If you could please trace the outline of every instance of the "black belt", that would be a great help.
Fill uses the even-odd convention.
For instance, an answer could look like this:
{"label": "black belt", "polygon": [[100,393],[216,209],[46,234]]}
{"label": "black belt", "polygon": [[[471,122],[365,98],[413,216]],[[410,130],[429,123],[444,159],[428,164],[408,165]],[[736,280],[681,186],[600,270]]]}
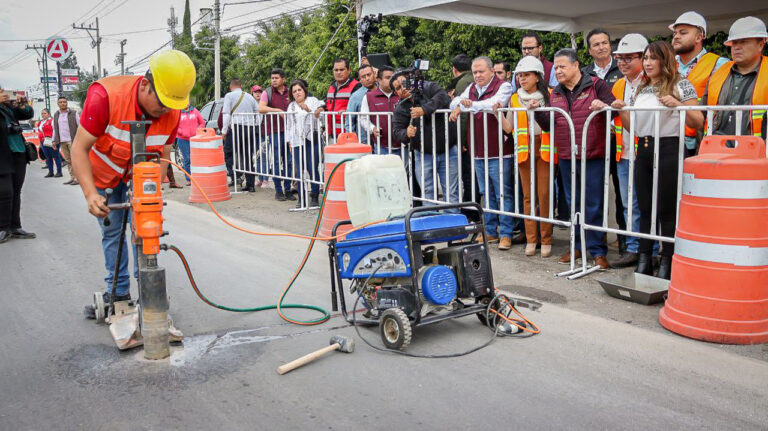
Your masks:
{"label": "black belt", "polygon": [[[647,149],[649,144],[654,143],[656,138],[653,136],[644,136],[642,137],[637,137],[637,145],[643,145]],[[672,143],[676,143],[680,139],[677,137],[659,137],[659,144]]]}

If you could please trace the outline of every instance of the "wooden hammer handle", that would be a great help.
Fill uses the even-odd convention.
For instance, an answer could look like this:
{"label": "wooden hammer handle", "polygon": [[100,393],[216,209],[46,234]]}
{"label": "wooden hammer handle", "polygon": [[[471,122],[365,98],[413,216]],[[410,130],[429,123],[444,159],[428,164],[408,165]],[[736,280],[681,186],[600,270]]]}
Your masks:
{"label": "wooden hammer handle", "polygon": [[338,343],[333,344],[328,346],[311,353],[285,364],[281,366],[277,370],[278,374],[282,375],[297,368],[313,361],[317,359],[327,353],[338,349],[342,346]]}

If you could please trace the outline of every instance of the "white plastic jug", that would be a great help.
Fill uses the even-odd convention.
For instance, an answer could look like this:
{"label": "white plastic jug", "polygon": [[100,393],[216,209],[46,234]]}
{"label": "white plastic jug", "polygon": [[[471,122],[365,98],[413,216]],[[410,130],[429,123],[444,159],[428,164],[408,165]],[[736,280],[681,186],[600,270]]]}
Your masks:
{"label": "white plastic jug", "polygon": [[409,189],[403,160],[395,155],[368,155],[345,164],[345,192],[349,214],[353,225],[358,226],[369,222],[386,219],[391,216],[403,216],[411,207],[412,203],[411,194]]}

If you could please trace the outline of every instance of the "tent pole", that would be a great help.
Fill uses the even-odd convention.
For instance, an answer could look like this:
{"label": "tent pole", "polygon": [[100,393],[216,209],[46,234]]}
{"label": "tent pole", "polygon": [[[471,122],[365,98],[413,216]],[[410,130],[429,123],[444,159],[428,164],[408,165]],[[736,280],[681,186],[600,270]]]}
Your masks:
{"label": "tent pole", "polygon": [[358,66],[362,60],[362,34],[360,31],[360,22],[362,15],[362,0],[355,0],[356,24],[357,40]]}
{"label": "tent pole", "polygon": [[577,50],[578,50],[577,45],[577,40],[576,33],[571,32],[570,34],[570,38],[572,47],[572,49]]}

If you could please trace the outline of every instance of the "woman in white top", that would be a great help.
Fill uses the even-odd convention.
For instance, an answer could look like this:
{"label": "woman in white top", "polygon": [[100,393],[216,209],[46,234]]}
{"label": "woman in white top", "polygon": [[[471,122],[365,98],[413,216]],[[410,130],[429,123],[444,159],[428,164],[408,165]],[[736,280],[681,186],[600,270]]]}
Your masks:
{"label": "woman in white top", "polygon": [[[644,79],[630,100],[630,106],[641,107],[675,107],[685,105],[693,106],[698,105],[697,95],[692,83],[680,77],[673,47],[665,41],[656,41],[647,46],[643,54]],[[674,237],[676,224],[677,184],[680,146],[685,144],[680,134],[680,113],[673,111],[660,112],[658,122],[659,154],[656,215],[660,228],[658,235]],[[635,116],[636,156],[634,178],[640,212],[640,233],[650,233],[652,213],[654,150],[657,126],[654,111],[636,111]],[[652,249],[654,241],[641,238],[638,250],[638,264],[636,272],[653,276]],[[667,279],[671,278],[671,262],[674,251],[674,243],[663,242],[660,263],[657,277]],[[704,119],[700,111],[688,111],[685,120],[687,126],[696,129],[702,128]],[[630,112],[623,110],[620,114],[626,129],[630,127]]]}
{"label": "woman in white top", "polygon": [[291,101],[287,109],[285,137],[291,148],[294,173],[299,173],[299,199],[297,203],[297,208],[302,208],[306,202],[306,197],[304,191],[304,171],[309,173],[310,186],[309,207],[315,207],[319,206],[318,196],[320,187],[319,182],[320,171],[319,166],[322,147],[319,137],[319,126],[317,109],[324,106],[323,102],[314,97],[308,96],[308,91],[305,83],[301,80],[296,80],[289,86],[289,97]]}

